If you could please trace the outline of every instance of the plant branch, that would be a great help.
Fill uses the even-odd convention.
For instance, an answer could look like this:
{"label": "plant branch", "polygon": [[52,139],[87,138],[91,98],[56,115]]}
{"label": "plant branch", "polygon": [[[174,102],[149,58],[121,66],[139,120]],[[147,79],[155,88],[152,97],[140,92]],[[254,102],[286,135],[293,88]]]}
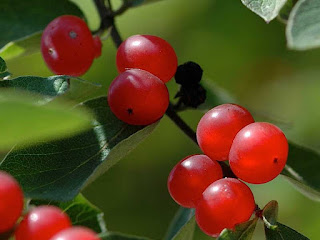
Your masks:
{"label": "plant branch", "polygon": [[122,14],[129,9],[132,5],[133,1],[131,0],[124,0],[123,3],[117,10],[113,11],[113,15],[114,17]]}
{"label": "plant branch", "polygon": [[111,36],[113,41],[117,48],[119,48],[119,47],[121,44],[123,42],[118,30],[115,24],[114,22],[111,30]]}

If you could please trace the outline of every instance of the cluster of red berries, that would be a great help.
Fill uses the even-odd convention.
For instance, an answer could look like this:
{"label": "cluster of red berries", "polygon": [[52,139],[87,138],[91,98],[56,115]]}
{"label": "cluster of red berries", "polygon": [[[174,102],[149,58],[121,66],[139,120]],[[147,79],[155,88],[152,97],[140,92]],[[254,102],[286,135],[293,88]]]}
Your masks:
{"label": "cluster of red berries", "polygon": [[22,214],[24,202],[23,193],[17,181],[10,175],[4,172],[0,172],[0,235],[14,231],[15,240],[100,240],[100,238],[90,229],[83,227],[72,227],[69,217],[58,208],[53,206],[41,206],[31,209],[21,220],[16,228],[16,222],[18,221]]}
{"label": "cluster of red berries", "polygon": [[[157,121],[164,115],[169,104],[169,94],[165,83],[169,81],[174,75],[177,69],[177,57],[174,50],[169,43],[159,37],[148,35],[137,35],[132,36],[122,43],[118,50],[116,60],[118,70],[120,74],[114,80],[109,88],[108,97],[109,106],[114,114],[121,120],[129,124],[136,125],[147,125]],[[41,51],[45,61],[48,66],[54,73],[73,76],[79,76],[85,73],[90,67],[95,57],[101,56],[101,49],[102,45],[99,36],[93,37],[86,23],[79,17],[68,15],[64,15],[55,19],[47,25],[42,35],[41,44]]]}
{"label": "cluster of red berries", "polygon": [[[210,236],[217,237],[224,228],[234,229],[235,225],[249,220],[255,209],[254,197],[249,187],[240,180],[253,184],[260,184],[268,182],[278,176],[286,164],[288,153],[288,142],[282,131],[277,127],[269,123],[261,122],[255,122],[249,111],[242,107],[234,104],[224,104],[216,107],[207,112],[201,119],[197,128],[197,140],[200,147],[206,155],[192,155],[180,161],[171,172],[168,179],[168,189],[173,199],[182,206],[189,208],[196,208],[196,221],[201,229]],[[222,169],[218,161],[229,160],[229,164],[234,174],[241,180],[230,178],[223,178]]]}
{"label": "cluster of red berries", "polygon": [[125,40],[118,49],[116,59],[117,68],[120,74],[114,79],[109,89],[108,96],[109,105],[113,113],[121,120],[132,125],[147,125],[157,121],[163,116],[167,109],[169,104],[169,94],[165,83],[169,81],[175,74],[177,67],[177,57],[174,50],[168,42],[158,37],[149,35],[134,35]]}
{"label": "cluster of red berries", "polygon": [[[217,236],[225,228],[233,228],[237,224],[247,221],[255,210],[255,202],[251,190],[242,182],[234,178],[223,178],[223,173],[221,167],[217,161],[224,161],[228,160],[233,173],[240,179],[248,183],[259,184],[270,181],[280,174],[286,163],[288,152],[288,144],[285,136],[280,129],[271,124],[262,122],[255,122],[250,113],[243,107],[232,104],[223,104],[212,109],[205,114],[200,121],[197,128],[197,138],[199,146],[206,155],[192,155],[182,160],[174,167],[169,176],[168,187],[170,194],[177,203],[187,208],[196,208],[196,220],[201,229],[210,236]],[[177,57],[174,50],[169,43],[159,37],[148,35],[136,35],[130,37],[121,44],[117,52],[116,63],[120,74],[113,80],[108,93],[108,100],[111,111],[121,120],[131,125],[147,125],[157,121],[163,116],[169,106],[169,93],[165,84],[175,75],[177,68]],[[95,58],[101,55],[101,42],[99,37],[93,37],[85,22],[78,17],[66,15],[57,18],[50,23],[43,32],[41,48],[45,61],[51,70],[57,74],[64,74],[74,76],[80,76],[88,70]],[[67,216],[55,207],[37,207],[24,217],[15,234],[16,240],[25,239],[41,240],[98,239],[92,231],[82,228],[70,228],[71,224]],[[0,186],[0,219],[7,219],[0,222],[0,233],[11,229],[21,214],[23,202],[22,193],[17,183],[5,173],[1,173],[0,182],[4,182]],[[182,95],[193,87],[204,96],[205,92],[197,83],[192,82],[181,90]],[[189,62],[188,67],[196,68],[199,73],[194,77],[200,81],[202,74],[202,69]],[[179,76],[175,76],[179,84]],[[184,76],[188,73],[183,71]],[[200,98],[199,103],[204,101]]]}
{"label": "cluster of red berries", "polygon": [[81,76],[89,69],[94,59],[101,55],[102,42],[98,36],[93,37],[86,23],[80,17],[69,15],[64,15],[58,17],[48,24],[42,35],[41,44],[41,49],[42,55],[48,67],[56,74],[75,76]]}

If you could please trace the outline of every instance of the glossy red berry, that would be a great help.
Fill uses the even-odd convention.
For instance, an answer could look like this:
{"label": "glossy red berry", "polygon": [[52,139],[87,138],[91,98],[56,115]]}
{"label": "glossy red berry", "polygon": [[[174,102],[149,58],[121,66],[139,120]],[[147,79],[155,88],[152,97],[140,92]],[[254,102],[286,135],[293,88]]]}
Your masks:
{"label": "glossy red berry", "polygon": [[164,115],[169,103],[169,94],[166,85],[157,77],[146,71],[138,69],[130,69],[120,74],[112,83],[109,89],[108,96],[108,103],[113,113],[121,120],[129,124],[136,125],[147,125],[157,121]]}
{"label": "glossy red berry", "polygon": [[155,36],[147,35],[135,35],[130,37],[123,42],[118,49],[117,54],[116,61],[118,70],[120,73],[130,68],[136,68],[145,70],[160,78],[165,83],[169,81],[174,75],[177,69],[178,62],[177,61],[177,57],[174,50],[168,42],[161,38]]}
{"label": "glossy red berry", "polygon": [[180,205],[189,208],[195,208],[198,202],[201,197],[204,190],[213,182],[223,177],[222,169],[217,161],[211,159],[205,155],[193,155],[185,158],[178,163],[172,170],[169,175],[168,182],[168,189],[172,198]]}
{"label": "glossy red berry", "polygon": [[53,236],[62,230],[70,227],[71,223],[69,217],[58,208],[53,206],[41,206],[31,210],[23,219],[15,233],[15,240],[49,240]]}
{"label": "glossy red berry", "polygon": [[232,142],[236,135],[242,128],[251,123],[255,121],[249,112],[249,111],[242,107],[238,105],[232,104],[222,104],[212,109],[205,114],[201,119],[198,125],[197,130],[197,140],[200,147],[204,153],[212,159],[219,161],[223,161],[228,159],[228,157]]}
{"label": "glossy red berry", "polygon": [[0,171],[0,233],[3,233],[9,230],[13,227],[20,216],[22,212],[23,206],[23,193],[19,185],[15,179],[10,175],[5,172]]}
{"label": "glossy red berry", "polygon": [[42,35],[41,44],[41,49],[42,55],[47,65],[55,74],[59,74],[75,76],[83,75],[90,67],[95,57],[99,55],[98,44],[94,42],[99,40],[94,40],[88,27],[84,21],[79,17],[68,15],[64,15],[55,19],[47,25]]}
{"label": "glossy red berry", "polygon": [[100,239],[96,234],[96,233],[91,230],[84,227],[71,227],[73,228],[69,228],[58,233],[49,240],[100,240]]}
{"label": "glossy red berry", "polygon": [[257,122],[249,125],[244,128],[236,135],[231,148],[229,158],[231,168],[237,177],[247,182],[257,184],[265,183],[277,177],[283,169],[286,163],[288,154],[288,142],[283,132],[277,127],[269,123],[261,122]]}
{"label": "glossy red berry", "polygon": [[253,195],[249,187],[239,180],[231,178],[224,178],[213,183],[203,192],[202,197],[197,206],[196,211],[196,220],[200,228],[208,235],[216,238],[224,228],[233,229],[235,225],[249,220],[255,208],[255,203]]}

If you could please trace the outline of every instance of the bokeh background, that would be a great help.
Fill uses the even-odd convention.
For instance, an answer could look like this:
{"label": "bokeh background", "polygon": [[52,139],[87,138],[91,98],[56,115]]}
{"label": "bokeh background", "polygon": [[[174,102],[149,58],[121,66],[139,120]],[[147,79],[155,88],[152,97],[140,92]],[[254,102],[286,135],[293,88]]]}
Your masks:
{"label": "bokeh background", "polygon": [[[285,25],[276,20],[268,24],[242,5],[240,1],[216,0],[187,1],[183,0],[164,0],[130,10],[117,19],[118,28],[124,38],[134,34],[153,34],[167,39],[176,50],[180,64],[190,60],[197,62],[202,66],[206,78],[228,91],[237,98],[239,103],[251,110],[256,116],[275,121],[285,132],[289,139],[320,151],[320,49],[302,52],[289,51],[286,47],[285,34]],[[166,185],[168,173],[179,160],[190,154],[200,153],[199,148],[188,138],[165,116],[153,134],[113,168],[85,189],[84,193],[90,200],[104,211],[109,230],[145,236],[154,239],[162,239],[170,221],[178,207],[169,196]],[[298,192],[283,178],[279,177],[267,184],[256,186],[250,185],[255,195],[257,203],[262,207],[269,201],[274,199],[278,201],[280,206],[279,221],[299,231],[311,239],[320,239],[320,203],[309,200]],[[104,85],[96,95],[106,94],[108,85],[116,75],[115,58],[116,49],[109,38],[104,44],[102,57],[95,61],[90,71],[81,78]],[[31,74],[43,76],[51,76],[39,53],[22,59],[7,62],[9,69],[15,76]],[[199,111],[186,111],[180,114],[195,130],[197,124],[203,113]],[[264,239],[261,224],[254,235],[255,240]],[[194,239],[199,240],[211,239],[197,230]],[[173,80],[169,84],[171,96],[175,95],[177,87]],[[114,5],[119,3],[115,0]]]}

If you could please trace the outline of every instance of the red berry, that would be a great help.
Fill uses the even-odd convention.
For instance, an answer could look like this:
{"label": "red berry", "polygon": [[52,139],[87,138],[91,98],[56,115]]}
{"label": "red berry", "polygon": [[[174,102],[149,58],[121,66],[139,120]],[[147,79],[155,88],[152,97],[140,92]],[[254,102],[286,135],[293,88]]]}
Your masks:
{"label": "red berry", "polygon": [[0,171],[0,233],[3,233],[9,230],[13,227],[20,216],[22,212],[23,206],[23,193],[19,185],[15,179],[10,175],[5,172]]}
{"label": "red berry", "polygon": [[288,143],[286,138],[282,131],[277,127],[269,123],[257,122],[249,125],[244,128],[236,135],[231,148],[229,158],[231,168],[237,177],[247,182],[257,184],[265,183],[277,177],[283,169],[286,163],[288,154]]}
{"label": "red berry", "polygon": [[255,203],[253,195],[249,187],[237,179],[229,178],[224,178],[213,183],[203,192],[202,197],[197,206],[196,211],[196,220],[200,228],[208,235],[215,237],[217,237],[224,228],[233,229],[235,225],[249,220],[255,208]]}
{"label": "red berry", "polygon": [[102,52],[102,44],[101,40],[99,36],[94,36],[96,37],[93,37],[95,49],[95,58],[97,58],[101,56]]}
{"label": "red berry", "polygon": [[85,22],[79,17],[68,15],[64,15],[55,19],[47,25],[42,35],[41,44],[41,49],[43,57],[47,65],[55,74],[59,74],[75,76],[83,75],[90,67],[97,53],[96,46],[90,31]]}
{"label": "red berry", "polygon": [[69,228],[71,224],[69,217],[58,208],[53,206],[41,206],[31,210],[23,219],[15,233],[15,240],[48,240],[57,233],[64,229]]}
{"label": "red berry", "polygon": [[96,233],[91,230],[84,227],[73,227],[62,231],[52,237],[50,240],[100,240],[100,239],[96,234]]}
{"label": "red berry", "polygon": [[170,44],[165,40],[155,36],[147,35],[135,35],[130,37],[123,42],[118,49],[117,53],[116,62],[118,70],[120,73],[130,68],[136,68],[145,70],[153,74],[161,79],[165,83],[169,81],[174,75],[177,69],[177,57],[174,50]]}
{"label": "red berry", "polygon": [[205,155],[193,155],[185,158],[178,163],[172,170],[169,175],[168,182],[168,189],[173,199],[179,204],[190,209],[195,207],[203,192],[211,183],[223,177],[222,169],[221,168],[217,161],[211,159]]}
{"label": "red berry", "polygon": [[228,157],[232,142],[236,135],[242,128],[251,123],[255,121],[254,120],[250,113],[244,108],[238,105],[232,104],[222,104],[212,109],[205,114],[201,119],[198,125],[197,130],[197,140],[199,145],[203,152],[207,155],[212,159],[219,161],[223,161],[228,159]]}
{"label": "red berry", "polygon": [[112,83],[109,89],[108,98],[109,105],[113,113],[121,120],[129,124],[136,125],[147,125],[157,121],[164,115],[169,103],[169,94],[166,86],[160,79],[146,71],[138,69],[130,69],[120,74]]}

